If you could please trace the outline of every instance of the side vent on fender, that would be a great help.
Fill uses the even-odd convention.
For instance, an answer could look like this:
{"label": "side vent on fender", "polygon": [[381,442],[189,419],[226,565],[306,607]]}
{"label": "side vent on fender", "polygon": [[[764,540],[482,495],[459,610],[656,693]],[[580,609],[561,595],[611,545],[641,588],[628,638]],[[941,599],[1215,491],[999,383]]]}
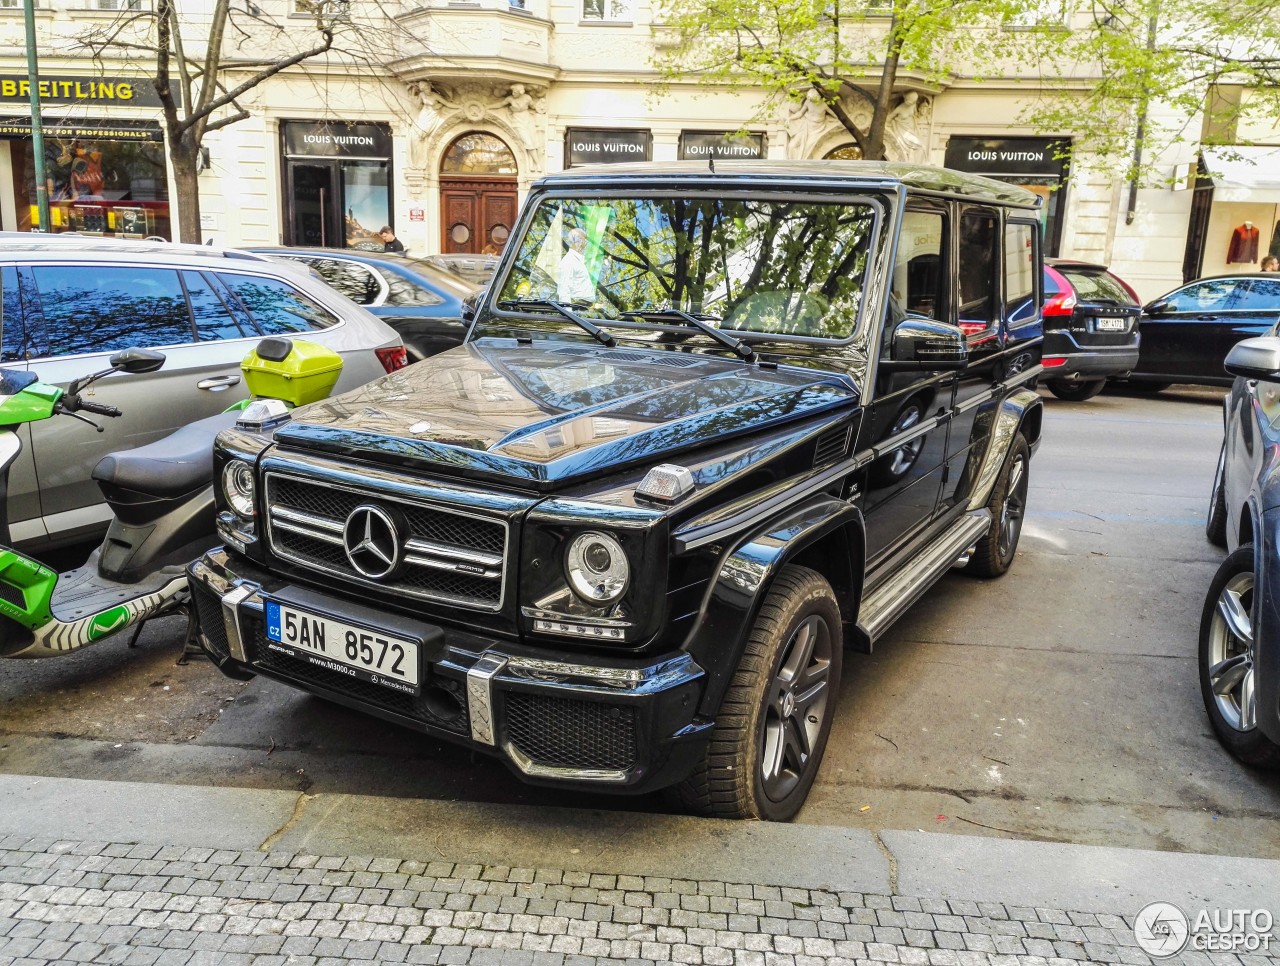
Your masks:
{"label": "side vent on fender", "polygon": [[826,432],[817,439],[813,464],[815,468],[837,462],[846,456],[849,449],[852,426],[848,425]]}

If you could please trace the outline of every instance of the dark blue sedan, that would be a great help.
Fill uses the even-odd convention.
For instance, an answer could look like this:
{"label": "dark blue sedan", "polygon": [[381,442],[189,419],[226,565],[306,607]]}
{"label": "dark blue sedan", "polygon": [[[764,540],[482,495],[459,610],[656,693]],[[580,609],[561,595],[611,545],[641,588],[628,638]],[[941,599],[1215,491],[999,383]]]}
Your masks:
{"label": "dark blue sedan", "polygon": [[412,361],[416,361],[460,344],[466,331],[461,320],[462,300],[480,290],[461,277],[419,258],[396,254],[337,249],[279,247],[252,249],[258,253],[272,257],[304,262],[328,284],[390,325],[401,336]]}

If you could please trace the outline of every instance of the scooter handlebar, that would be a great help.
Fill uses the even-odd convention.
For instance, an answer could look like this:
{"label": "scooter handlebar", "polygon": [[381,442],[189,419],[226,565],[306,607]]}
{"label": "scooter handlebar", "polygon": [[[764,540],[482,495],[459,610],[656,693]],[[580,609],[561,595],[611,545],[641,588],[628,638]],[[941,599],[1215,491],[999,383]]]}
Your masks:
{"label": "scooter handlebar", "polygon": [[76,395],[67,395],[61,401],[61,408],[67,413],[86,412],[108,417],[118,417],[123,414],[117,407],[99,404],[84,400]]}

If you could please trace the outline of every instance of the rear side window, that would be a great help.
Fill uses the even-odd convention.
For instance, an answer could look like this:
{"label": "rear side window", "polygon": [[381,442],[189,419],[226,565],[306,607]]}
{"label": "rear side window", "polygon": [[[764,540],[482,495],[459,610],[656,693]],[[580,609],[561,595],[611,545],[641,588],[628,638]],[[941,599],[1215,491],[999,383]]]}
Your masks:
{"label": "rear side window", "polygon": [[389,288],[386,304],[397,306],[430,306],[442,304],[444,299],[432,290],[392,271],[388,271],[386,277]]}
{"label": "rear side window", "polygon": [[0,271],[0,361],[17,361],[28,359],[20,294],[16,269],[12,267],[6,267]]}
{"label": "rear side window", "polygon": [[246,337],[252,334],[247,332],[239,325],[227,306],[205,277],[200,272],[184,271],[181,275],[186,288],[198,337],[202,341],[216,341]]}
{"label": "rear side window", "polygon": [[50,356],[118,351],[125,348],[185,344],[195,341],[186,298],[176,270],[96,265],[34,266],[31,270],[39,292]]}
{"label": "rear side window", "polygon": [[1012,324],[1020,324],[1035,317],[1037,309],[1035,302],[1035,274],[1037,269],[1033,233],[1033,228],[1030,224],[1010,222],[1005,225],[1004,245],[1005,303],[1005,317]]}
{"label": "rear side window", "polygon": [[225,273],[219,277],[245,306],[262,335],[287,335],[327,328],[339,321],[324,308],[283,281],[269,278]]}
{"label": "rear side window", "polygon": [[1280,310],[1280,279],[1254,279],[1249,282],[1248,289],[1240,298],[1235,307],[1240,309],[1263,310]]}
{"label": "rear side window", "polygon": [[372,271],[364,266],[353,262],[321,258],[308,258],[303,260],[331,287],[359,305],[366,306],[374,304],[380,292],[380,286]]}
{"label": "rear side window", "polygon": [[1074,288],[1078,299],[1088,302],[1110,302],[1121,305],[1134,305],[1138,304],[1120,282],[1107,271],[1085,270],[1058,265],[1056,269],[1068,279]]}
{"label": "rear side window", "polygon": [[968,211],[961,216],[958,263],[960,288],[959,325],[966,334],[976,334],[993,326],[998,320],[996,278],[999,233],[996,215],[984,212]]}

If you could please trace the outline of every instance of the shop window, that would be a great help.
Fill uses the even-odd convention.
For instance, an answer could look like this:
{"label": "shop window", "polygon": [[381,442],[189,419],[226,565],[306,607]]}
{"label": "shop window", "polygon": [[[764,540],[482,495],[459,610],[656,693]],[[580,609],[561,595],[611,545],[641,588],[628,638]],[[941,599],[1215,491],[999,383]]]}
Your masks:
{"label": "shop window", "polygon": [[452,143],[446,152],[441,165],[441,173],[448,175],[514,175],[517,171],[515,158],[508,146],[498,138],[488,134],[476,132],[464,135]]}
{"label": "shop window", "polygon": [[998,319],[998,307],[996,275],[999,235],[997,218],[994,214],[970,210],[961,215],[958,257],[958,276],[960,285],[959,326],[968,335],[978,334],[994,326]]}
{"label": "shop window", "polygon": [[117,351],[125,348],[187,344],[195,341],[185,296],[176,270],[129,267],[66,265],[33,267],[31,271],[39,290],[49,355],[56,356]]}
{"label": "shop window", "polygon": [[198,272],[184,271],[181,275],[185,286],[199,341],[214,341],[243,338],[252,334],[242,328],[220,296],[213,288],[208,279]]}
{"label": "shop window", "polygon": [[308,258],[302,260],[317,272],[327,284],[359,305],[366,306],[375,304],[381,290],[378,280],[372,271],[364,266],[356,263],[337,259],[315,258]]}
{"label": "shop window", "polygon": [[857,144],[851,142],[839,146],[829,151],[824,155],[824,159],[833,160],[862,160],[863,156],[863,152]]}
{"label": "shop window", "polygon": [[583,0],[582,19],[586,21],[624,23],[631,23],[634,19],[634,0]]}
{"label": "shop window", "polygon": [[322,307],[284,282],[269,278],[223,273],[220,278],[242,302],[251,315],[256,326],[263,335],[287,335],[327,328],[339,321]]}

